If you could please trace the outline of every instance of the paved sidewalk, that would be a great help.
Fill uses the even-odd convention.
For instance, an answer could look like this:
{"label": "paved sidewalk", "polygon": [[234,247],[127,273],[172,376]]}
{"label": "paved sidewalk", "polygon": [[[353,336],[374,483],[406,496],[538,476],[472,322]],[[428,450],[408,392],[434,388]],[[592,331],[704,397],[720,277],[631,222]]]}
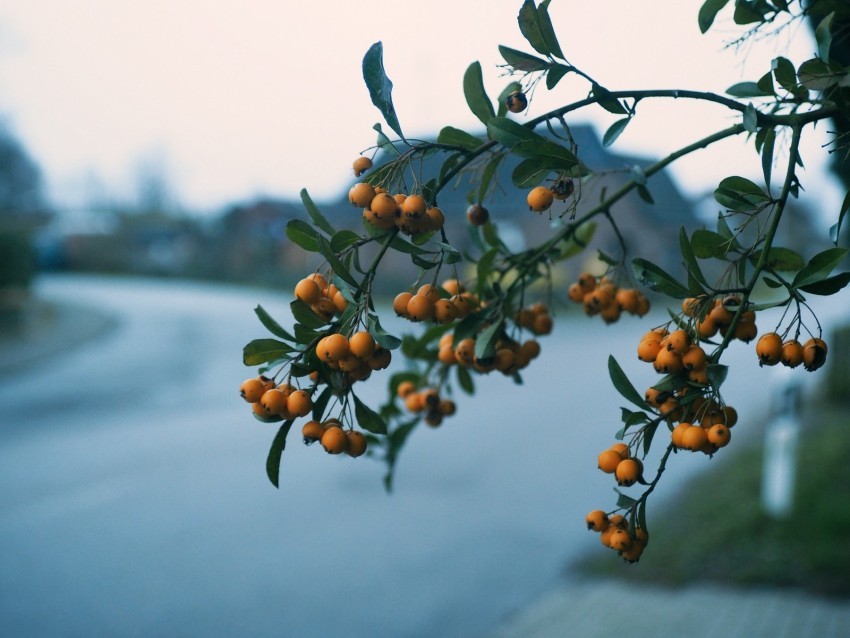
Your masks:
{"label": "paved sidewalk", "polygon": [[0,378],[17,373],[29,367],[48,362],[51,357],[77,346],[95,337],[103,334],[115,326],[115,319],[105,311],[87,306],[70,303],[33,299],[28,305],[16,326],[6,326],[0,333]]}
{"label": "paved sidewalk", "polygon": [[531,607],[508,619],[488,638],[559,638],[564,637],[597,638],[620,637],[685,638],[842,638],[850,636],[850,603],[819,598],[791,590],[773,589],[734,589],[705,585],[698,585],[680,589],[666,589],[610,580],[590,580],[556,589]]}

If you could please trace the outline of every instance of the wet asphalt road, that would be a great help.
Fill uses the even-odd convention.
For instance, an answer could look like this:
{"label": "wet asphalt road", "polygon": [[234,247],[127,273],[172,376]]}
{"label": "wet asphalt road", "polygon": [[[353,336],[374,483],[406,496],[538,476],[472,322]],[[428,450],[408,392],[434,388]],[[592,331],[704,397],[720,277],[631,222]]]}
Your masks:
{"label": "wet asphalt road", "polygon": [[[290,294],[192,284],[75,276],[45,278],[38,287],[44,298],[91,305],[116,317],[116,326],[99,338],[0,380],[0,634],[12,636],[324,636],[473,637],[493,629],[504,616],[532,602],[559,581],[564,563],[584,551],[598,551],[598,540],[582,528],[587,510],[614,505],[611,481],[595,469],[596,454],[612,443],[623,401],[609,385],[604,355],[613,351],[641,389],[656,377],[633,357],[636,340],[650,325],[631,318],[607,330],[595,321],[568,321],[543,340],[543,355],[527,371],[525,388],[495,375],[482,380],[477,397],[460,397],[458,414],[438,429],[417,429],[400,461],[393,495],[383,492],[381,463],[372,460],[329,457],[317,446],[305,448],[292,433],[284,456],[280,491],[265,478],[264,461],[277,426],[258,423],[238,396],[238,384],[253,372],[241,365],[241,348],[248,340],[267,335],[251,310],[259,302],[283,322]],[[766,399],[747,392],[748,377],[758,366],[739,348],[726,397],[746,417]],[[695,457],[671,464],[657,494],[699,470],[708,460]],[[375,378],[359,394],[376,405],[386,385]]]}

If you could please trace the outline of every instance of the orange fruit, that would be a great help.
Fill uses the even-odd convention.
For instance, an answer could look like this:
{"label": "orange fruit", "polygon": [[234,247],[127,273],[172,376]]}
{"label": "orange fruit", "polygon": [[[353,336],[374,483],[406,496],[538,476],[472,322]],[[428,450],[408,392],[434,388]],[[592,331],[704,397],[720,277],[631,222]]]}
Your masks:
{"label": "orange fruit", "polygon": [[521,91],[514,91],[505,98],[506,109],[512,113],[520,113],[527,108],[528,102],[526,95]]}
{"label": "orange fruit", "polygon": [[352,205],[362,208],[367,208],[376,194],[374,188],[369,184],[364,182],[360,182],[351,187],[349,191],[349,200]]}
{"label": "orange fruit", "polygon": [[527,202],[530,210],[537,212],[542,212],[548,210],[551,206],[554,200],[554,194],[552,190],[544,186],[538,186],[531,190],[527,197]]}
{"label": "orange fruit", "polygon": [[396,314],[403,317],[408,317],[407,306],[413,296],[411,292],[406,291],[398,294],[394,299],[393,304],[393,308]]}
{"label": "orange fruit", "polygon": [[350,456],[355,458],[365,454],[367,447],[367,439],[361,432],[353,430],[348,430],[346,433],[347,443],[345,452]]}
{"label": "orange fruit", "polygon": [[338,333],[334,333],[325,337],[318,342],[316,346],[316,353],[320,360],[326,363],[336,362],[348,356],[350,352],[349,341],[344,335]]}
{"label": "orange fruit", "polygon": [[340,426],[333,425],[326,429],[321,438],[321,446],[330,454],[340,454],[346,451],[348,443],[348,438],[344,430]]}
{"label": "orange fruit", "polygon": [[785,341],[782,345],[781,356],[781,363],[787,367],[794,368],[800,365],[803,361],[803,346],[795,339]]}
{"label": "orange fruit", "polygon": [[240,395],[246,402],[255,403],[259,401],[266,390],[266,387],[263,381],[259,378],[252,378],[244,381],[240,387]]}
{"label": "orange fruit", "polygon": [[311,420],[304,424],[302,428],[302,436],[305,444],[310,444],[321,439],[325,431],[325,426],[317,421]]}
{"label": "orange fruit", "polygon": [[756,346],[756,353],[758,357],[760,365],[766,365],[770,366],[775,365],[781,360],[782,352],[782,338],[775,331],[762,335],[759,339]]}
{"label": "orange fruit", "polygon": [[828,349],[826,344],[821,338],[810,338],[803,346],[803,362],[804,368],[808,371],[813,371],[823,366],[826,360]]}
{"label": "orange fruit", "polygon": [[286,406],[289,413],[294,417],[300,417],[305,416],[312,410],[312,401],[310,396],[305,390],[297,390],[292,392],[286,400]]}
{"label": "orange fruit", "polygon": [[586,517],[586,523],[588,530],[599,532],[602,532],[607,527],[609,523],[607,515],[603,510],[592,510]]}
{"label": "orange fruit", "polygon": [[372,167],[372,160],[366,157],[360,156],[355,159],[352,165],[355,177],[358,177],[370,168]]}
{"label": "orange fruit", "polygon": [[480,226],[486,223],[489,219],[489,212],[486,208],[479,204],[473,204],[468,207],[466,214],[469,223],[475,226]]}
{"label": "orange fruit", "polygon": [[612,474],[615,472],[620,462],[624,460],[618,452],[609,448],[600,453],[597,460],[598,468],[605,473]]}
{"label": "orange fruit", "polygon": [[359,331],[349,337],[349,349],[352,355],[361,359],[365,359],[371,356],[374,352],[377,346],[376,342],[368,331]]}
{"label": "orange fruit", "polygon": [[642,463],[637,459],[624,459],[616,466],[615,473],[615,478],[617,479],[618,485],[627,487],[632,485],[640,479],[642,472]]}

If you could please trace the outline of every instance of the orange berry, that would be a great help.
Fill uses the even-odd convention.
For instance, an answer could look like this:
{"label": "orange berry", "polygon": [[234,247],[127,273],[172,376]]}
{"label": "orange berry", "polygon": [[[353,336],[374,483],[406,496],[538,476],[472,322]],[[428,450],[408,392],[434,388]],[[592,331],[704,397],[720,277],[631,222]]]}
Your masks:
{"label": "orange berry", "polygon": [[309,305],[316,303],[322,297],[320,286],[312,279],[304,278],[297,283],[294,290],[294,296]]}
{"label": "orange berry", "polygon": [[312,401],[310,396],[305,390],[296,390],[290,394],[286,401],[286,406],[288,411],[292,417],[300,417],[305,416],[312,410]]}
{"label": "orange berry", "polygon": [[804,368],[808,371],[813,371],[823,366],[826,360],[828,349],[826,344],[821,338],[810,338],[803,346],[803,362]]}
{"label": "orange berry", "polygon": [[662,349],[659,339],[645,339],[640,342],[637,350],[638,358],[642,361],[651,363],[654,362],[658,354]]}
{"label": "orange berry", "polygon": [[681,422],[674,427],[671,433],[671,442],[675,447],[680,449],[684,447],[683,438],[684,432],[689,428],[693,427],[693,424],[689,422]]}
{"label": "orange berry", "polygon": [[605,473],[611,474],[615,472],[620,462],[624,460],[618,452],[611,449],[602,451],[598,456],[598,468]]}
{"label": "orange berry", "polygon": [[674,374],[682,371],[684,367],[680,355],[674,351],[662,348],[657,354],[653,364],[655,370],[660,373],[669,374]]}
{"label": "orange berry", "polygon": [[781,356],[781,363],[787,367],[794,368],[800,365],[803,361],[803,346],[795,339],[785,341],[782,345]]}
{"label": "orange berry", "polygon": [[349,430],[345,432],[347,440],[346,453],[350,456],[355,458],[365,454],[367,447],[367,439],[361,432],[353,430]]}
{"label": "orange berry", "polygon": [[346,451],[348,443],[348,438],[341,427],[334,425],[325,430],[321,438],[321,444],[328,454],[340,454]]}
{"label": "orange berry", "polygon": [[373,370],[381,370],[386,368],[390,365],[392,358],[391,350],[378,346],[374,352],[366,361],[369,367]]}
{"label": "orange berry", "polygon": [[707,357],[705,352],[699,345],[691,345],[682,355],[681,359],[682,363],[687,370],[701,370],[705,368],[707,364]]}
{"label": "orange berry", "polygon": [[469,223],[475,226],[480,226],[485,224],[489,219],[489,212],[486,208],[479,204],[473,204],[468,207],[466,214]]}
{"label": "orange berry", "polygon": [[760,365],[766,365],[771,366],[779,363],[782,353],[782,339],[776,332],[763,334],[759,339],[756,346],[756,353],[759,359]]}
{"label": "orange berry", "polygon": [[693,452],[702,450],[706,445],[708,441],[706,431],[698,425],[693,425],[689,428],[684,430],[681,435],[681,447],[689,450]]}
{"label": "orange berry", "polygon": [[368,331],[360,331],[353,334],[349,339],[349,348],[352,355],[361,359],[365,359],[372,355],[376,349],[377,345],[374,339]]}
{"label": "orange berry", "polygon": [[599,532],[602,532],[610,524],[606,513],[601,510],[592,510],[586,517],[586,522],[588,530]]}
{"label": "orange berry", "polygon": [[334,333],[325,337],[318,342],[316,346],[316,352],[319,359],[326,363],[337,362],[347,357],[350,353],[349,343],[347,338],[343,335],[338,333]]}
{"label": "orange berry", "polygon": [[427,226],[427,230],[435,231],[441,229],[445,222],[445,216],[441,209],[436,207],[432,207],[427,209],[425,214]]}
{"label": "orange berry", "polygon": [[453,322],[457,317],[457,310],[454,304],[449,299],[441,298],[434,303],[434,318],[437,323],[442,324],[447,324]]}
{"label": "orange berry", "polygon": [[680,355],[683,354],[690,347],[691,341],[689,334],[682,329],[675,330],[667,336],[667,349]]}
{"label": "orange berry", "polygon": [[403,216],[410,220],[422,217],[426,214],[427,204],[424,198],[420,195],[409,195],[401,204],[401,212]]}
{"label": "orange berry", "polygon": [[474,354],[475,344],[475,339],[468,337],[459,342],[455,348],[455,357],[458,363],[466,367],[473,365],[475,358]]}
{"label": "orange berry", "polygon": [[617,479],[618,485],[627,487],[632,485],[638,481],[641,477],[642,471],[642,463],[637,459],[622,459],[616,467],[615,472],[615,478]]}
{"label": "orange berry", "polygon": [[360,182],[351,187],[349,191],[349,200],[352,205],[362,208],[368,207],[376,194],[374,188],[369,184],[364,182]]}
{"label": "orange berry", "polygon": [[360,156],[355,159],[352,165],[355,177],[358,177],[370,168],[372,167],[372,160],[366,157]]}
{"label": "orange berry", "polygon": [[305,444],[310,444],[321,439],[325,431],[325,426],[317,421],[311,420],[304,424],[302,428],[302,437]]}
{"label": "orange berry", "polygon": [[393,305],[393,309],[397,315],[404,317],[408,316],[407,306],[413,296],[411,292],[406,291],[400,293],[394,298]]}
{"label": "orange berry", "polygon": [[246,402],[255,403],[259,401],[266,390],[266,387],[263,381],[259,378],[252,378],[244,381],[240,387],[240,395]]}
{"label": "orange berry", "polygon": [[456,406],[455,402],[450,399],[443,399],[439,401],[437,406],[437,410],[441,414],[445,416],[450,416],[456,414]]}
{"label": "orange berry", "polygon": [[621,442],[613,444],[610,449],[616,452],[620,455],[621,459],[625,459],[630,458],[630,450],[628,444]]}
{"label": "orange berry", "polygon": [[729,442],[731,438],[731,433],[728,427],[721,423],[716,423],[707,430],[706,434],[708,442],[719,448],[726,446]]}
{"label": "orange berry", "polygon": [[412,296],[407,306],[407,316],[414,321],[425,321],[434,318],[435,302],[429,295],[418,293]]}
{"label": "orange berry", "polygon": [[535,212],[542,212],[550,208],[554,200],[554,194],[552,190],[544,186],[538,186],[530,191],[527,197],[527,202],[530,209]]}
{"label": "orange berry", "polygon": [[265,412],[270,416],[280,416],[284,418],[290,418],[290,412],[287,405],[288,399],[286,394],[277,388],[265,390],[260,400],[260,404]]}
{"label": "orange berry", "polygon": [[416,386],[412,381],[407,380],[400,382],[397,388],[397,396],[400,398],[405,398],[416,391]]}

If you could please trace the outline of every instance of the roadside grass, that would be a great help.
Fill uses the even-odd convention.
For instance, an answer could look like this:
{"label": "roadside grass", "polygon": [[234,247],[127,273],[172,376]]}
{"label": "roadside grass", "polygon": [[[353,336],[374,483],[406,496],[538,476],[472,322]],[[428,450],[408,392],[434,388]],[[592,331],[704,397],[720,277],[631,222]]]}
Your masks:
{"label": "roadside grass", "polygon": [[786,520],[773,520],[761,510],[760,500],[763,453],[760,441],[716,460],[707,471],[685,486],[668,506],[649,520],[650,542],[639,562],[631,565],[623,563],[611,550],[600,546],[598,554],[588,556],[568,568],[568,572],[588,576],[621,578],[636,582],[678,586],[698,581],[739,586],[757,585],[795,587],[820,595],[850,598],[850,425],[850,409],[846,405],[808,408],[801,429],[793,512]]}

